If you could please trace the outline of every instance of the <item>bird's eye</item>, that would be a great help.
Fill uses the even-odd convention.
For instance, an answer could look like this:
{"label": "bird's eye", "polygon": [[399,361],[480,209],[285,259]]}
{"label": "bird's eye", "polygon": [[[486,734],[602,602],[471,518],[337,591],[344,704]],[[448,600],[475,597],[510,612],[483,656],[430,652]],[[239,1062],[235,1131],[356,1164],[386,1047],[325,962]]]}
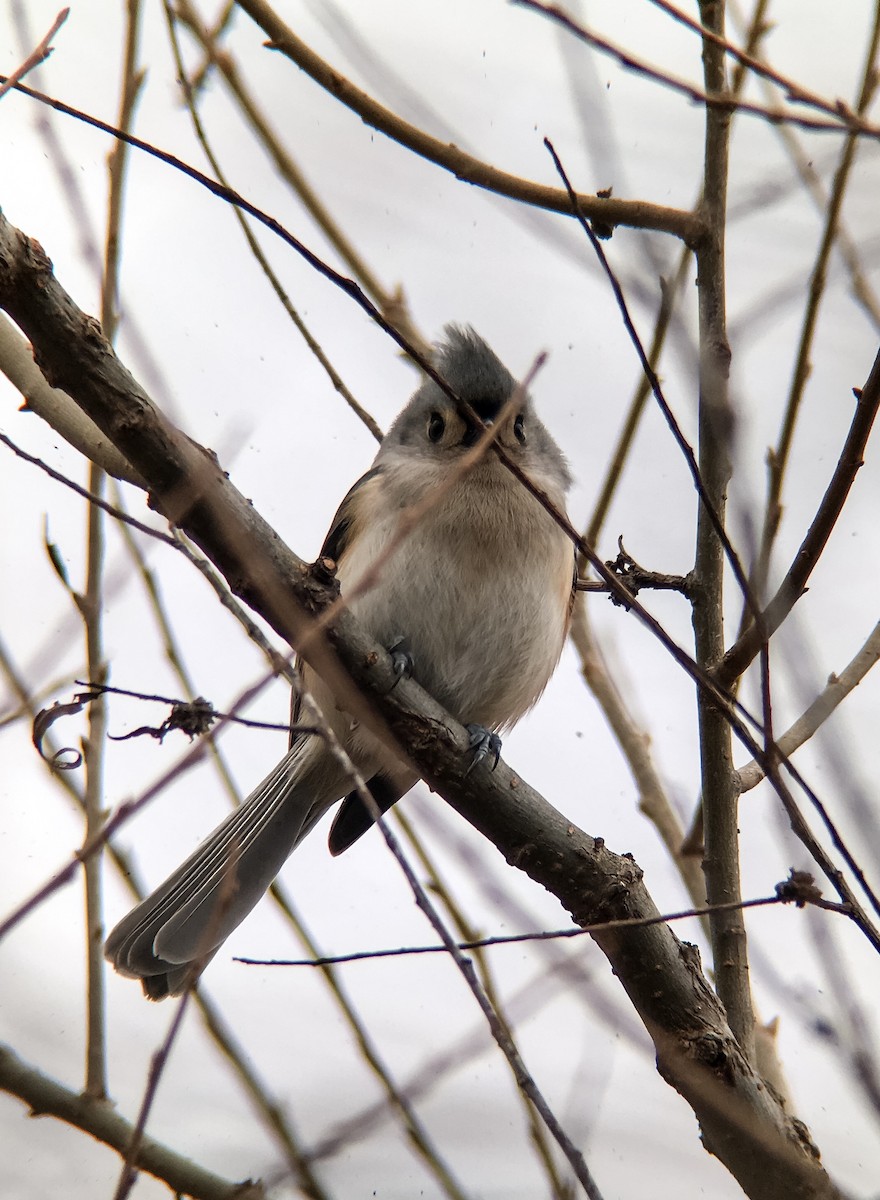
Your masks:
{"label": "bird's eye", "polygon": [[525,444],[526,438],[524,423],[524,413],[519,413],[515,419],[513,428],[514,434],[517,439],[521,444]]}
{"label": "bird's eye", "polygon": [[438,443],[441,439],[445,430],[445,421],[442,415],[435,411],[430,414],[427,427],[427,433],[429,440],[433,443]]}

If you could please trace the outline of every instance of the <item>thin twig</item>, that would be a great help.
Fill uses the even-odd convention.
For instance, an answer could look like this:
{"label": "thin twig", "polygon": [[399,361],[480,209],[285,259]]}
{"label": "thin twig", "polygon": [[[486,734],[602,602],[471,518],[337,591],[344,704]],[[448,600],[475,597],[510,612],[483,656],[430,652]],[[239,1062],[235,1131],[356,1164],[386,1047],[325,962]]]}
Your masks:
{"label": "thin twig", "polygon": [[[650,917],[615,920],[559,930],[507,935],[501,935],[456,942],[457,949],[463,952],[504,945],[569,939],[611,930],[643,927],[701,917],[709,914],[715,906],[706,905]],[[346,954],[307,959],[270,959],[236,956],[234,961],[247,965],[297,967],[301,966],[316,967],[344,964],[381,958],[396,958],[449,952],[446,944],[439,945],[362,951]],[[786,901],[778,895],[736,902],[722,907],[744,909],[781,904]],[[809,901],[820,907],[846,915],[842,905],[818,899]]]}
{"label": "thin twig", "polygon": [[[410,1088],[397,1082],[382,1055],[366,1020],[359,1014],[332,965],[325,965],[321,970],[323,978],[341,1013],[366,1064],[379,1083],[385,1096],[380,1105],[397,1119],[408,1140],[445,1194],[454,1200],[464,1200],[465,1193],[449,1164],[445,1160],[417,1109]],[[270,890],[276,904],[310,955],[321,959],[316,943],[281,883],[277,879]],[[302,1156],[303,1164],[311,1169],[312,1164],[322,1156],[313,1146],[307,1155]],[[349,1139],[342,1139],[347,1146]]]}
{"label": "thin twig", "polygon": [[[605,254],[599,239],[584,216],[575,210],[576,216],[598,258],[611,287],[629,338],[637,354],[642,369],[659,408],[684,458],[701,503],[700,511],[705,513],[722,545],[741,588],[747,604],[751,603],[749,586],[745,571],[724,527],[723,515],[716,498],[711,497],[703,479],[697,457],[685,437],[665,397],[658,378],[633,321],[621,286]],[[550,140],[545,138],[544,143],[552,158],[556,169],[566,186],[573,208],[578,200],[567,174]]]}
{"label": "thin twig", "polygon": [[[132,1126],[109,1104],[71,1090],[20,1058],[9,1046],[0,1044],[0,1089],[23,1100],[32,1115],[51,1115],[69,1126],[79,1129],[124,1155],[132,1134]],[[265,1200],[265,1190],[260,1183],[227,1181],[151,1138],[143,1137],[138,1151],[137,1166],[165,1183],[173,1192],[200,1200]]]}
{"label": "thin twig", "polygon": [[0,85],[0,98],[17,85],[27,74],[38,66],[49,57],[53,50],[51,43],[52,39],[67,19],[70,9],[66,7],[60,10],[47,34],[10,77],[5,77]]}
{"label": "thin twig", "polygon": [[[233,205],[233,211],[250,250],[287,314],[330,379],[335,389],[378,441],[382,440],[382,430],[372,416],[360,403],[346,385],[292,303],[287,292],[273,268],[240,209]],[[188,81],[176,31],[177,17],[169,0],[164,0],[164,9],[178,78],[192,122],[195,134],[219,182],[228,187],[227,179],[211,146],[196,106],[195,95]],[[179,2],[177,6],[181,11],[185,6]],[[194,16],[189,8],[189,15],[194,20]]]}
{"label": "thin twig", "polygon": [[[576,37],[601,53],[611,57],[622,67],[684,96],[708,110],[722,110],[728,114],[734,111],[759,118],[770,123],[785,122],[810,131],[844,134],[851,132],[873,139],[880,139],[880,128],[862,119],[841,101],[829,102],[816,97],[821,108],[834,113],[834,119],[820,119],[786,112],[732,97],[727,91],[722,95],[714,92],[707,86],[705,90],[687,81],[676,77],[641,59],[608,39],[593,33],[556,5],[543,3],[539,0],[513,0],[518,4],[550,18],[565,28]],[[723,61],[725,48],[733,49],[723,37],[707,42]],[[240,6],[248,9],[256,0],[238,0]],[[799,97],[797,101],[807,104],[807,99]]]}
{"label": "thin twig", "polygon": [[696,21],[667,0],[649,0],[653,4],[675,20],[700,36],[703,40],[721,49],[747,70],[784,91],[786,101],[807,106],[850,124],[854,129],[858,129],[864,109],[859,106],[854,112],[841,98],[830,101],[807,89],[799,82],[771,68],[765,60],[736,46],[719,34]]}
{"label": "thin twig", "polygon": [[625,463],[631,449],[652,388],[651,379],[656,378],[662,352],[674,313],[675,306],[683,288],[692,252],[686,245],[680,250],[675,272],[670,280],[660,280],[660,301],[647,358],[652,374],[640,370],[638,381],[617,442],[610,458],[594,509],[584,535],[585,540],[592,545],[597,544],[614,495],[623,473]]}
{"label": "thin twig", "polygon": [[[569,215],[572,209],[566,191],[513,176],[471,156],[458,147],[435,138],[386,109],[322,59],[289,28],[264,0],[238,0],[238,4],[267,33],[270,48],[282,53],[340,102],[357,114],[364,122],[421,157],[448,171],[458,179],[487,190],[533,206]],[[610,226],[627,225],[670,233],[690,243],[701,234],[700,222],[690,213],[647,203],[579,194],[577,203],[586,216]]]}
{"label": "thin twig", "polygon": [[682,853],[685,833],[681,820],[672,804],[651,753],[651,740],[647,733],[638,727],[621,694],[607,666],[591,627],[588,606],[580,598],[574,605],[570,637],[579,654],[582,676],[610,725],[637,787],[639,809],[653,823],[678,871],[694,905],[705,904],[705,880],[696,857]]}
{"label": "thin twig", "polygon": [[[107,1093],[105,999],[105,969],[102,951],[104,931],[102,908],[102,861],[100,853],[87,857],[84,863],[86,902],[87,1032],[85,1092],[91,1096],[102,1099]],[[87,583],[78,605],[83,619],[86,643],[86,658],[89,676],[100,683],[106,677],[107,669],[103,647],[103,566],[105,545],[101,509],[89,504],[87,511]],[[99,694],[88,707],[88,733],[83,743],[85,818],[84,843],[88,844],[100,832],[104,819],[104,775],[107,715],[106,701]],[[90,492],[99,493],[104,484],[104,472],[94,464],[89,465]]]}
{"label": "thin twig", "polygon": [[[825,212],[822,235],[811,274],[809,294],[805,307],[790,387],[777,444],[768,456],[768,476],[767,497],[757,556],[752,573],[756,594],[763,595],[769,571],[772,551],[781,520],[783,486],[797,422],[811,369],[810,356],[817,327],[821,302],[824,296],[829,262],[837,237],[842,206],[855,161],[859,140],[853,132],[844,143]],[[877,86],[875,63],[880,36],[880,3],[875,6],[873,26],[866,50],[857,106],[859,113],[867,110]],[[730,672],[732,660],[740,665],[743,659],[731,660],[731,650],[725,657],[725,671]],[[825,543],[823,539],[817,546],[817,558]],[[835,521],[840,509],[833,513]],[[831,533],[828,527],[825,538]]]}
{"label": "thin twig", "polygon": [[[460,951],[445,926],[436,909],[421,886],[385,822],[379,821],[380,826],[390,850],[397,860],[416,898],[416,902],[440,937],[446,950],[451,956],[485,1017],[491,1033],[513,1072],[517,1085],[539,1114],[558,1145],[590,1200],[602,1200],[602,1196],[582,1154],[567,1135],[529,1072],[505,1023],[498,1015],[477,976],[472,962]],[[364,784],[364,799],[370,795]]]}
{"label": "thin twig", "polygon": [[[207,30],[189,0],[176,0],[175,15],[198,41],[206,55],[205,66],[196,74],[199,80],[203,79],[209,67],[216,67],[257,139],[269,155],[282,178],[286,180],[351,272],[389,320],[403,333],[407,340],[428,354],[431,348],[414,325],[401,289],[388,290],[338,223],[276,132],[251,91],[247,87],[231,55],[218,49],[217,40],[223,31],[220,24],[212,31]],[[332,365],[320,358],[334,385],[345,396]],[[195,77],[189,86],[196,91]]]}
{"label": "thin twig", "polygon": [[160,1081],[169,1061],[198,977],[205,964],[213,956],[213,942],[236,891],[237,846],[234,841],[229,848],[215,905],[202,933],[200,946],[191,966],[167,1033],[160,1047],[152,1056],[142,1099],[126,1153],[113,1200],[127,1200],[136,1181],[137,1175],[135,1166],[145,1134],[146,1124],[157,1094]]}
{"label": "thin twig", "polygon": [[95,492],[83,487],[50,466],[39,458],[28,453],[11,440],[7,435],[0,431],[0,441],[16,454],[19,458],[36,466],[54,480],[80,495],[91,504],[150,537],[176,548],[177,544],[174,537],[160,530],[145,524],[108,502]]}
{"label": "thin twig", "polygon": [[[840,674],[831,676],[825,688],[803,713],[776,742],[780,755],[787,759],[816,733],[850,692],[858,685],[880,658],[880,623],[878,623],[856,655]],[[750,791],[765,778],[764,769],[753,759],[737,771],[740,793]]]}
{"label": "thin twig", "polygon": [[[821,174],[812,155],[804,145],[796,130],[786,123],[776,123],[773,127],[788,155],[796,172],[819,214],[824,216],[828,210],[829,197]],[[876,331],[880,333],[880,302],[860,261],[860,249],[844,224],[842,212],[838,217],[837,248],[850,277],[852,295],[868,316]],[[772,99],[771,85],[762,78],[760,82],[768,99]],[[737,14],[738,5],[734,3],[729,8],[735,19],[740,19]],[[803,281],[799,275],[797,282],[798,295],[802,295]],[[767,8],[771,0],[761,0],[761,7]]]}
{"label": "thin twig", "polygon": [[[462,950],[467,948],[475,950],[481,983],[494,1010],[512,1038],[514,1026],[504,1005],[493,975],[489,956],[484,953],[472,925],[466,917],[463,909],[444,880],[433,856],[428,852],[424,838],[419,837],[405,814],[396,806],[394,812],[395,819],[428,876],[431,893],[443,903],[457,931],[457,943]],[[517,1094],[522,1104],[527,1124],[529,1142],[541,1167],[546,1174],[551,1200],[570,1200],[570,1193],[566,1191],[553,1152],[552,1139],[541,1118],[528,1096],[517,1087]],[[437,950],[445,953],[445,947],[439,946]],[[516,1076],[511,1072],[515,1085]]]}
{"label": "thin twig", "polygon": [[836,524],[859,470],[863,464],[865,450],[880,404],[880,351],[878,351],[864,387],[856,390],[856,407],[848,433],[830,481],[811,524],[777,592],[761,614],[760,624],[750,624],[723,656],[714,673],[721,684],[727,688],[741,676],[760,648],[762,629],[768,638],[780,626],[806,589],[808,581]]}
{"label": "thin twig", "polygon": [[[87,1060],[86,1093],[100,1098],[106,1096],[106,1020],[103,905],[103,855],[99,852],[83,861],[86,888],[87,982]],[[85,624],[87,674],[97,683],[103,683],[107,675],[103,644],[105,531],[102,507],[89,503],[87,510],[87,585],[79,607]],[[101,319],[106,338],[113,342],[117,326],[117,298],[119,290],[120,234],[128,150],[124,143],[116,142],[108,159],[108,194],[106,239],[101,291]],[[108,711],[104,694],[98,693],[88,706],[88,733],[83,745],[85,818],[84,840],[86,844],[100,832],[104,819],[104,786]],[[122,76],[117,124],[123,129],[130,128],[143,76],[137,68],[141,0],[128,0]],[[104,469],[93,463],[89,467],[89,494],[101,497],[106,484]]]}

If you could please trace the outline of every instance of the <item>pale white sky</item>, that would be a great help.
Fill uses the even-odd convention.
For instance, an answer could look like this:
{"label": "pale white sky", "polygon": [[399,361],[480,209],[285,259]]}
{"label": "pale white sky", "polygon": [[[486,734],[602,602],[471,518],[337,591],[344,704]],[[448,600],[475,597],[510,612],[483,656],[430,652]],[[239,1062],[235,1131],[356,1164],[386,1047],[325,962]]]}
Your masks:
{"label": "pale white sky", "polygon": [[[576,481],[570,504],[576,524],[587,519],[639,370],[608,290],[571,221],[532,213],[462,184],[371,131],[280,56],[262,48],[263,35],[240,13],[227,44],[301,168],[387,287],[402,283],[419,327],[433,338],[447,320],[472,322],[517,375],[545,348],[550,358],[533,389],[541,415],[568,453]],[[236,482],[299,554],[314,556],[341,495],[372,459],[375,443],[337,397],[251,261],[229,208],[168,167],[133,153],[126,199],[119,353],[154,396],[197,440],[216,449]],[[546,20],[500,1],[347,5],[368,57],[331,22],[329,6],[297,0],[277,6],[301,37],[390,107],[509,171],[556,183],[542,137],[550,137],[578,188],[687,207],[698,194],[702,119],[697,107],[561,40]],[[564,948],[591,976],[591,986],[566,987],[536,950],[496,949],[490,959],[505,997],[526,989],[518,1032],[527,1061],[609,1197],[709,1195],[724,1200],[740,1191],[700,1146],[692,1113],[655,1074],[647,1044],[599,952],[586,943]],[[765,448],[776,437],[820,224],[773,129],[744,117],[734,127],[728,264],[738,451],[731,526],[744,552],[763,497]],[[436,1078],[417,1110],[470,1195],[518,1200],[544,1193],[514,1094],[455,970],[442,959],[352,964],[341,976],[400,1082],[470,1037],[482,1048]],[[307,1143],[318,1141],[379,1097],[321,983],[305,970],[244,968],[232,956],[298,956],[299,948],[265,901],[212,963],[205,984]],[[857,1197],[875,1194],[880,1161],[876,1124],[827,1045],[803,1029],[814,1010],[836,1016],[834,963],[796,911],[760,909],[748,919],[761,1015],[781,1013],[780,1050],[795,1101],[836,1177]],[[661,909],[687,904],[652,827],[640,816],[628,770],[568,651],[540,706],[505,741],[505,757],[578,825],[635,856]],[[82,672],[81,629],[42,547],[44,520],[77,585],[82,578],[84,513],[73,496],[0,448],[0,630],[19,667],[42,687]],[[43,243],[63,284],[85,310],[97,313],[100,293],[85,241],[103,245],[108,137],[64,117],[49,118],[64,157],[50,150],[39,126],[48,113],[23,96],[0,101],[0,201],[7,218]],[[777,728],[783,728],[858,648],[876,620],[878,454],[871,447],[851,500],[775,662]],[[31,1062],[77,1088],[83,1062],[82,899],[77,885],[57,895],[0,946],[0,1036]],[[779,545],[779,569],[791,559],[828,480],[851,417],[851,388],[865,381],[878,342],[835,257],[814,351]],[[326,953],[434,942],[380,837],[330,861],[322,826],[288,864],[282,878]],[[280,1159],[191,1014],[159,1093],[149,1132],[229,1178],[272,1174]],[[676,803],[689,815],[699,794],[692,690],[661,648],[621,610],[595,598],[590,609]],[[413,390],[415,376],[359,309],[267,232],[258,235],[299,310],[356,396],[385,427]],[[619,533],[638,560],[659,571],[686,571],[692,563],[694,501],[686,469],[658,413],[649,410],[599,549],[613,558]],[[78,821],[46,778],[21,724],[2,731],[0,914],[8,911],[68,858],[82,836]],[[407,802],[475,924],[488,933],[568,925],[566,914],[424,790]],[[4,1196],[111,1196],[116,1156],[0,1094]],[[157,546],[147,546],[199,691],[225,708],[260,671],[260,661],[191,570]],[[852,0],[836,21],[820,3],[791,0],[771,6],[773,64],[829,97],[854,98],[870,5]],[[112,123],[118,109],[121,5],[76,0],[36,86]],[[849,807],[856,788],[876,778],[878,679],[869,675],[821,741],[798,760],[877,879],[877,856]],[[152,618],[116,533],[109,532],[106,648],[118,686],[177,694]],[[187,776],[124,831],[146,881],[156,884],[223,815],[227,800],[207,767]],[[255,147],[218,79],[209,82],[203,119],[234,186],[331,262],[334,253]],[[394,1200],[440,1193],[388,1121],[320,1168],[330,1193]],[[111,1091],[122,1113],[135,1115],[149,1060],[174,1014],[142,1000],[133,982],[108,981]],[[203,169],[186,112],[178,104],[162,8],[148,5],[141,51],[148,72],[134,132]],[[589,5],[596,28],[672,73],[699,81],[699,44],[643,0]],[[784,836],[773,797],[761,787],[742,804],[744,894],[765,896],[805,855]],[[618,230],[605,248],[632,296],[634,316],[647,339],[659,286],[679,255],[672,239]],[[171,742],[113,744],[107,766],[107,806],[138,794],[185,751]],[[880,153],[862,145],[844,220],[876,287]],[[662,368],[667,397],[689,439],[695,437],[694,290],[690,279],[674,345]],[[0,425],[11,438],[79,480],[83,464],[0,378]],[[234,731],[223,744],[236,781],[246,792],[283,750],[282,735]],[[854,930],[823,922],[873,1010],[879,969]],[[804,151],[827,183],[842,144],[835,135],[804,137]],[[661,594],[649,604],[684,646],[691,636],[684,602]],[[9,72],[21,58],[8,0],[0,3],[0,71]],[[156,716],[122,702],[111,710],[111,731],[122,732]],[[255,706],[254,715],[283,721],[287,702],[279,686]],[[129,897],[108,871],[107,925],[124,913]],[[54,4],[30,0],[26,12],[35,36],[52,24]],[[783,995],[761,962],[770,963],[796,996]],[[165,1193],[141,1177],[137,1200]],[[130,495],[132,510],[150,520],[141,495]],[[679,935],[700,940],[693,921]]]}

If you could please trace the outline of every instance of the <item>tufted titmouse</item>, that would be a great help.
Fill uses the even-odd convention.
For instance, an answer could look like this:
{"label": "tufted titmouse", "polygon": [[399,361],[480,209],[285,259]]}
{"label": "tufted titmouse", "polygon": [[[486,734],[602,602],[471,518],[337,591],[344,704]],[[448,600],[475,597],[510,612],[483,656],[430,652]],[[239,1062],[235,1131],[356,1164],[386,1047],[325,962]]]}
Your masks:
{"label": "tufted titmouse", "polygon": [[[551,517],[491,451],[444,489],[382,568],[373,587],[352,599],[352,612],[376,640],[388,647],[405,642],[415,678],[457,718],[477,730],[475,737],[511,726],[536,702],[556,667],[567,631],[573,593],[574,547]],[[330,832],[330,851],[338,855],[374,822],[345,773],[320,736],[298,736],[281,762],[170,878],[123,919],[106,939],[105,954],[121,974],[141,979],[145,994],[155,1000],[182,990],[196,962],[202,966],[262,897],[288,856],[333,803],[345,796]],[[321,554],[336,561],[342,595],[360,579],[395,535],[400,514],[446,481],[479,434],[431,379],[422,384],[386,434],[371,469],[352,487],[336,514]],[[437,370],[456,395],[469,403],[486,424],[503,419],[496,440],[561,510],[571,478],[562,453],[535,414],[528,396],[511,409],[516,382],[474,330],[450,326],[434,357]],[[337,708],[329,689],[301,663],[303,681],[365,779],[380,810],[385,812],[418,781],[411,767]]]}

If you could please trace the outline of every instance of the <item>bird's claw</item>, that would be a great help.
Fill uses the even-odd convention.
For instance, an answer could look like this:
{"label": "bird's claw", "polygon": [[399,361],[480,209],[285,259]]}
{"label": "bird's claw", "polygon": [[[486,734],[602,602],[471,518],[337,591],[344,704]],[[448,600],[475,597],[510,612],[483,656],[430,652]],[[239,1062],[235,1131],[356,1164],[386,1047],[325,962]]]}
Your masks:
{"label": "bird's claw", "polygon": [[395,677],[388,694],[394,690],[401,679],[412,677],[414,666],[414,659],[407,640],[403,635],[395,639],[388,647],[388,652],[392,660],[392,666]]}
{"label": "bird's claw", "polygon": [[464,775],[469,775],[476,765],[488,759],[492,759],[491,768],[493,772],[499,763],[502,744],[501,738],[495,733],[478,724],[469,724],[465,726],[469,739],[470,746],[473,752],[472,760]]}

